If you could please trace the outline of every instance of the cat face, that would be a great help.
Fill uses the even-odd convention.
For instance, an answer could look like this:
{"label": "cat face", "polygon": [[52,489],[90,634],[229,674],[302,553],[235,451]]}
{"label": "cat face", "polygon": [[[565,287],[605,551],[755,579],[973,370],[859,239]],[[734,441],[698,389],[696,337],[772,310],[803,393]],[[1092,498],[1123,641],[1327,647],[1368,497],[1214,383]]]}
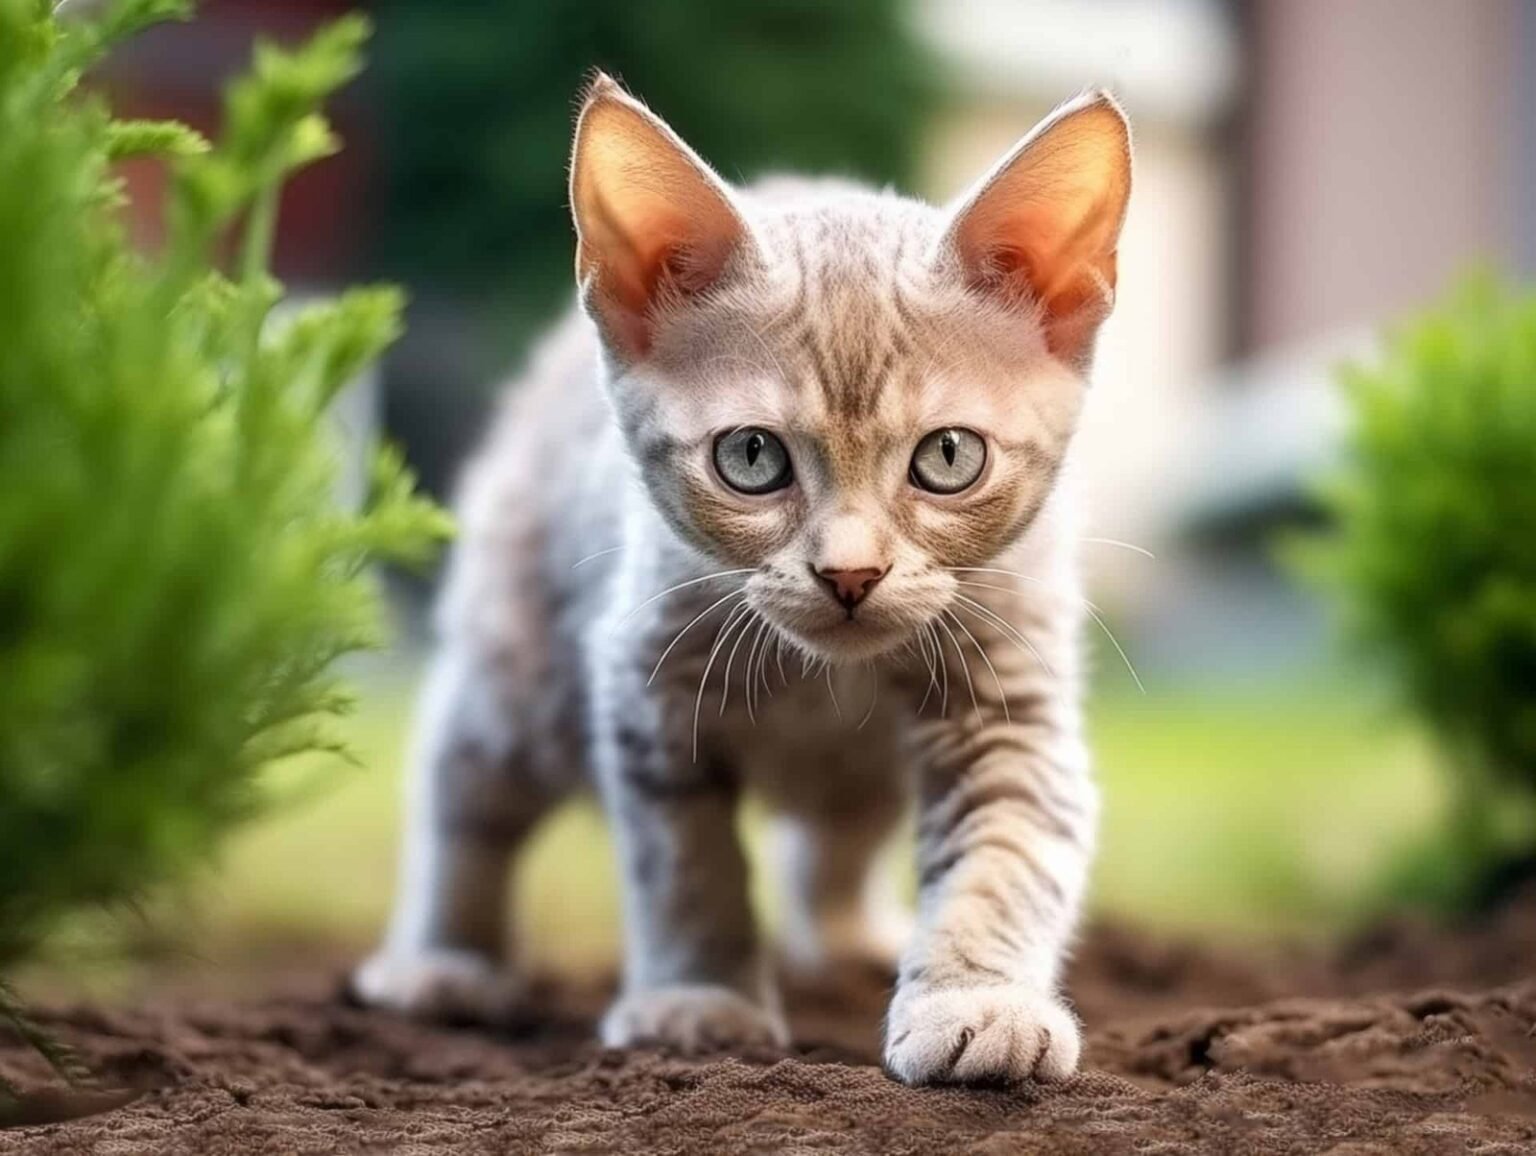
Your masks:
{"label": "cat face", "polygon": [[1093,337],[1112,300],[1115,246],[1129,185],[1128,139],[1123,118],[1106,96],[1067,105],[1032,134],[952,212],[839,183],[778,181],[745,191],[728,190],[659,120],[602,78],[589,96],[578,129],[572,185],[583,301],[603,335],[610,399],[653,501],[677,534],[727,566],[749,568],[748,604],[808,653],[834,661],[864,660],[910,641],[956,594],[954,567],[984,565],[1015,542],[1047,499],[1076,420]]}

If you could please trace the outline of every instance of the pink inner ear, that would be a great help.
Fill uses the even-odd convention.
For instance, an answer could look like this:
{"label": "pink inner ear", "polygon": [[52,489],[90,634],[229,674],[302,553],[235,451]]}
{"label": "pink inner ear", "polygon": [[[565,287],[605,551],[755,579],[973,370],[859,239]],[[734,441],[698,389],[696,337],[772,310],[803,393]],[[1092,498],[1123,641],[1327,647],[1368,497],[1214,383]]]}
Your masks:
{"label": "pink inner ear", "polygon": [[658,302],[705,292],[718,281],[737,241],[737,234],[720,232],[716,206],[705,206],[695,215],[658,205],[645,215],[621,222],[612,212],[602,214],[608,242],[604,248],[608,261],[597,270],[613,333],[633,354],[643,356],[651,348],[651,312]]}
{"label": "pink inner ear", "polygon": [[1059,209],[1015,202],[980,206],[957,239],[974,287],[985,292],[1000,293],[1012,304],[1037,303],[1043,311],[1047,343],[1052,352],[1069,362],[1081,358],[1093,333],[1112,305],[1116,266],[1111,229],[1092,210],[1076,221]]}
{"label": "pink inner ear", "polygon": [[643,312],[681,246],[686,230],[686,222],[676,215],[653,212],[643,222],[623,221],[614,214],[604,214],[609,240],[603,247],[607,258],[601,269],[609,296],[624,308]]}
{"label": "pink inner ear", "polygon": [[578,235],[577,274],[595,316],[625,353],[642,356],[652,346],[657,308],[702,292],[716,285],[733,253],[751,239],[725,185],[664,124],[610,83],[593,88],[578,124],[571,184],[572,208]]}
{"label": "pink inner ear", "polygon": [[1050,315],[1061,316],[1104,300],[1113,287],[1115,274],[1113,252],[1098,259],[1073,260],[1045,259],[1021,247],[1005,245],[992,249],[985,260],[967,263],[977,272],[973,282],[977,288],[1003,291],[1015,300],[1038,302]]}
{"label": "pink inner ear", "polygon": [[719,278],[729,254],[729,245],[713,244],[706,239],[680,239],[660,242],[654,245],[644,261],[643,285],[645,301],[655,301],[660,294],[675,293],[686,296],[701,293],[712,287]]}

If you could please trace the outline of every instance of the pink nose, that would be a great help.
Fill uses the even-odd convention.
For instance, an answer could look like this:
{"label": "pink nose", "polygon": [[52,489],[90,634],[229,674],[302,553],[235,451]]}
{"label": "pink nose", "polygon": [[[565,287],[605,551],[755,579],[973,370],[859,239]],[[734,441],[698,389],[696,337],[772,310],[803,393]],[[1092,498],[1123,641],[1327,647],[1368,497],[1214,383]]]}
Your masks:
{"label": "pink nose", "polygon": [[846,608],[850,609],[862,601],[873,587],[884,575],[886,570],[877,568],[856,569],[817,569],[816,574],[826,585],[830,593]]}

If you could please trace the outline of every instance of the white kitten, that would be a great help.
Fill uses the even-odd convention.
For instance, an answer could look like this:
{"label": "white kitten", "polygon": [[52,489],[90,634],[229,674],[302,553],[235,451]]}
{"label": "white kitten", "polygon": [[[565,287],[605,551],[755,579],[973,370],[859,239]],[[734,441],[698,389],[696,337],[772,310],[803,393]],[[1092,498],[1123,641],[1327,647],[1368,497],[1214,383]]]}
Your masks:
{"label": "white kitten", "polygon": [[[1111,98],[1095,93],[1060,108],[951,211],[845,184],[784,181],[732,190],[645,107],[603,77],[589,91],[577,129],[571,189],[583,307],[542,348],[468,475],[416,760],[401,898],[387,944],[356,977],[364,999],[422,1013],[496,1017],[518,998],[516,974],[503,967],[507,857],[555,802],[586,783],[597,786],[611,819],[622,864],[626,933],[624,990],[601,1027],[609,1044],[653,1041],[689,1049],[785,1041],[786,1031],[747,898],[747,871],[735,830],[739,792],[760,791],[778,817],[790,959],[810,968],[901,957],[885,1047],[889,1071],[909,1083],[1064,1078],[1078,1062],[1079,1032],[1056,987],[1090,862],[1097,807],[1078,715],[1080,597],[1063,463],[1082,399],[1095,332],[1112,304],[1116,246],[1131,181],[1128,126]],[[870,871],[874,854],[916,797],[920,899],[913,931]]]}

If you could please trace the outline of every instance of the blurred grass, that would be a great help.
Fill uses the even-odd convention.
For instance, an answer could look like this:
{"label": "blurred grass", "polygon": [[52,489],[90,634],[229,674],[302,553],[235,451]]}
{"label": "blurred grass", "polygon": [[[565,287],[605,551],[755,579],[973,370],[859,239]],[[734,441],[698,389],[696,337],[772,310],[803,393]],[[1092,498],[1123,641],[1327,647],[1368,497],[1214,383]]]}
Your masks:
{"label": "blurred grass", "polygon": [[1094,895],[1097,909],[1179,929],[1217,929],[1240,934],[1337,932],[1391,900],[1382,890],[1388,865],[1418,834],[1434,828],[1444,805],[1444,783],[1422,738],[1349,689],[1324,680],[1316,684],[1107,698],[1094,708],[1094,739],[1106,809]]}
{"label": "blurred grass", "polygon": [[[1432,826],[1443,796],[1423,742],[1334,686],[1290,686],[1222,692],[1110,693],[1096,700],[1091,719],[1106,810],[1094,891],[1095,909],[1172,929],[1203,930],[1248,937],[1278,932],[1327,934],[1368,912],[1386,861],[1407,838]],[[410,713],[410,688],[397,683],[379,686],[352,723],[354,746],[365,768],[341,770],[319,796],[240,836],[226,858],[225,868],[200,902],[198,942],[214,959],[243,945],[319,943],[360,951],[379,933],[388,909],[395,871],[399,776]],[[601,819],[589,803],[558,814],[535,841],[517,884],[529,956],[548,968],[584,968],[616,958],[619,930],[612,861]]]}

